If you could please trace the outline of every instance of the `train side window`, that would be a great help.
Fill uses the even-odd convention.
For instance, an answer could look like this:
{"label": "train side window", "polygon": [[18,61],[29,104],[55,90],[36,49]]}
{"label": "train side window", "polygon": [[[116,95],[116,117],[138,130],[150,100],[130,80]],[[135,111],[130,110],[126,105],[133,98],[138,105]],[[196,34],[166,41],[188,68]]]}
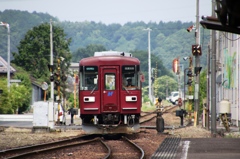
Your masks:
{"label": "train side window", "polygon": [[116,86],[115,81],[115,74],[111,74],[107,73],[109,74],[105,74],[105,85],[104,83],[105,90],[115,90]]}

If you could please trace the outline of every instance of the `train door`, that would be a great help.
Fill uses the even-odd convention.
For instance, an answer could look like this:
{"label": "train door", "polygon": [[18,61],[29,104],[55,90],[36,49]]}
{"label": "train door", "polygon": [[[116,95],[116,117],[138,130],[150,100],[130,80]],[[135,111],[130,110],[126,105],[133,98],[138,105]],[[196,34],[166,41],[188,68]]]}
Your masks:
{"label": "train door", "polygon": [[101,76],[102,74],[101,83],[101,92],[102,90],[101,97],[102,100],[101,105],[101,112],[106,113],[114,112],[118,112],[120,108],[119,107],[119,68],[118,66],[113,66],[109,67],[105,66],[102,66],[101,69]]}

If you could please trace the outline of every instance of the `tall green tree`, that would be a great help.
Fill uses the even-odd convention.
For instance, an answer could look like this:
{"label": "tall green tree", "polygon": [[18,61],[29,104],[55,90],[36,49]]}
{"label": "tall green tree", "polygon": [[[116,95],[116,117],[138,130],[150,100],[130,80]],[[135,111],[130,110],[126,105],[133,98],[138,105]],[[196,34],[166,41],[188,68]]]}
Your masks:
{"label": "tall green tree", "polygon": [[75,52],[74,52],[72,56],[73,56],[72,61],[74,62],[78,62],[83,58],[89,57],[94,55],[94,52],[102,51],[106,51],[106,48],[102,45],[95,44],[91,44],[87,46],[85,47],[87,48],[80,48]]}
{"label": "tall green tree", "polygon": [[[15,79],[17,79],[21,80],[21,82],[17,84],[21,86],[21,87],[20,87],[19,91],[23,96],[24,100],[23,100],[16,106],[18,110],[19,115],[20,114],[30,109],[30,105],[32,89],[31,77],[30,76],[27,72],[20,67],[17,66],[13,64],[11,65],[17,70],[14,76]],[[10,88],[14,90],[16,88]],[[12,91],[9,93],[13,93]],[[25,88],[21,88],[22,87],[24,87]],[[13,86],[12,84],[11,87]]]}
{"label": "tall green tree", "polygon": [[[145,78],[145,82],[143,83],[143,87],[147,86],[148,84],[148,53],[149,52],[145,51],[133,50],[135,51],[130,51],[133,55],[135,57],[139,59],[141,63],[140,64],[140,68],[143,73]],[[156,74],[157,76],[158,77],[166,75],[172,77],[173,75],[167,70],[163,64],[162,60],[161,60],[154,55],[152,53],[151,58],[151,68],[157,70]],[[155,77],[155,72],[153,72],[152,75],[152,77]]]}
{"label": "tall green tree", "polygon": [[0,95],[0,114],[13,114],[14,112],[14,110],[12,108],[12,104],[9,97],[9,92],[7,86],[7,80],[3,78],[1,78],[0,81],[0,87],[3,92]]}
{"label": "tall green tree", "polygon": [[[24,38],[20,41],[20,45],[18,47],[18,53],[15,52],[13,53],[14,59],[12,62],[21,67],[27,71],[34,77],[38,79],[40,78],[44,80],[45,81],[49,79],[49,70],[48,65],[50,62],[50,25],[47,23],[45,23],[35,27],[27,32]],[[52,31],[53,37],[53,50],[54,62],[56,65],[57,58],[62,57],[64,58],[63,64],[67,66],[66,69],[70,66],[71,54],[69,48],[69,44],[70,46],[71,39],[67,39],[63,29],[57,26],[53,25],[53,33]]]}
{"label": "tall green tree", "polygon": [[10,89],[10,91],[8,90],[7,85],[7,80],[6,80],[2,78],[0,80],[0,87],[3,91],[3,92],[0,96],[0,114],[6,114],[21,113],[28,109],[30,105],[31,92],[29,89],[29,88],[22,84],[11,84]]}
{"label": "tall green tree", "polygon": [[23,111],[19,111],[19,109],[21,110],[25,110],[26,108],[22,107],[28,102],[29,104],[29,98],[31,94],[29,93],[32,93],[28,91],[27,87],[23,86],[25,85],[12,84],[11,87],[10,91],[10,95],[9,97],[12,107],[13,112],[14,112],[15,114]]}
{"label": "tall green tree", "polygon": [[161,97],[163,99],[167,97],[166,92],[168,92],[168,97],[172,91],[174,91],[178,90],[178,85],[177,81],[173,78],[169,76],[162,76],[158,78],[157,78],[154,83],[154,93],[156,97]]}

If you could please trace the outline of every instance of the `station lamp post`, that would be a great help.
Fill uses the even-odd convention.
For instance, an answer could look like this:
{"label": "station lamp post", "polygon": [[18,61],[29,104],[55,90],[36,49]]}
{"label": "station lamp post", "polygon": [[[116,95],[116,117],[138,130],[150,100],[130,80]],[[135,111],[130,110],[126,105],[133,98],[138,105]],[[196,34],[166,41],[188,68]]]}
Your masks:
{"label": "station lamp post", "polygon": [[10,25],[8,23],[0,22],[0,26],[3,26],[7,28],[8,38],[8,53],[7,68],[7,81],[8,91],[10,88]]}

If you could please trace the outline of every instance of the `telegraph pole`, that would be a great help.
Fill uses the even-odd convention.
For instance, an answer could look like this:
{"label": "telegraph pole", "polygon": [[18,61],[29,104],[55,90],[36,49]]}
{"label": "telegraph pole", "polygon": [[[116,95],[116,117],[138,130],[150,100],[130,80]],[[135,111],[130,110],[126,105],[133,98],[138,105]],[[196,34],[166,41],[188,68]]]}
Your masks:
{"label": "telegraph pole", "polygon": [[148,32],[148,65],[149,63],[148,69],[149,67],[148,71],[148,75],[149,79],[148,78],[149,86],[149,98],[152,103],[152,94],[151,79],[151,56],[150,41],[150,33],[152,29],[148,28],[143,30],[147,30]]}
{"label": "telegraph pole", "polygon": [[[50,20],[50,65],[52,68],[53,69],[53,40],[52,42],[53,39],[52,36],[52,20]],[[54,104],[54,81],[51,81],[51,98]],[[53,75],[53,71],[54,70],[50,71],[50,75],[51,77]]]}
{"label": "telegraph pole", "polygon": [[[200,74],[196,73],[195,89],[194,100],[194,118],[195,118],[194,122],[194,126],[198,125],[199,123],[199,80]],[[199,25],[199,0],[196,0],[196,27],[195,34],[196,46],[200,46],[200,42],[199,33],[200,32]],[[195,68],[199,68],[200,66],[200,54],[196,53],[195,56]]]}
{"label": "telegraph pole", "polygon": [[[212,41],[211,42],[212,48],[211,52],[212,52],[211,70],[211,130],[212,136],[214,136],[215,138],[216,132],[216,32],[215,30],[211,30],[212,37]],[[215,1],[216,0],[212,1],[212,17],[216,17],[215,14]]]}

